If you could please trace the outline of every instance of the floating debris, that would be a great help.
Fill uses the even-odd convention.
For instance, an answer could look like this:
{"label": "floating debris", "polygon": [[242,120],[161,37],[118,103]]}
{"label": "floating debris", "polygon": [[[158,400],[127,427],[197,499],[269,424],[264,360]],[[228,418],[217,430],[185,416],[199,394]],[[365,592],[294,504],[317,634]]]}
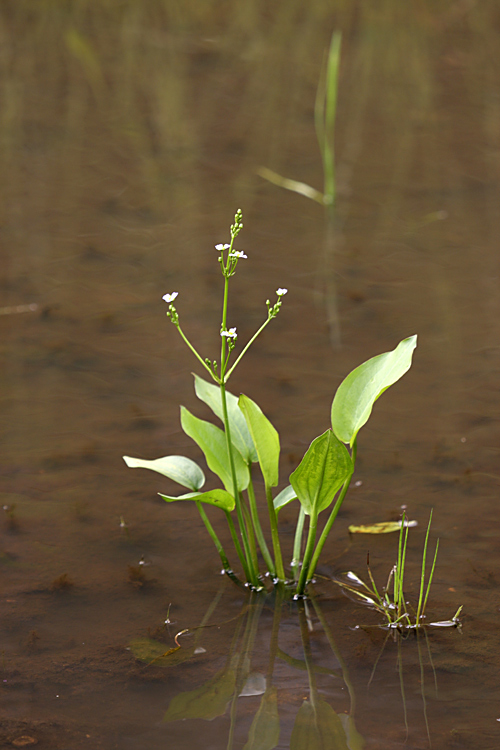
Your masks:
{"label": "floating debris", "polygon": [[[367,525],[362,525],[358,526],[352,525],[348,528],[349,533],[376,534],[381,534],[394,532],[400,530],[403,522],[401,521],[383,522]],[[404,522],[404,526],[410,528],[418,526],[418,521],[414,520],[409,520]]]}

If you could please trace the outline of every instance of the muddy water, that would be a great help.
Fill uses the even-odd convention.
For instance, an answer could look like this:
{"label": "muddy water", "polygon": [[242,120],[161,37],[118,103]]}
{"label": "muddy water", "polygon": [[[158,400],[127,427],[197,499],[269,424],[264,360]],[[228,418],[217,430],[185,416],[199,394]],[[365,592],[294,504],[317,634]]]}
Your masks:
{"label": "muddy water", "polygon": [[[266,298],[280,285],[289,289],[282,312],[236,373],[231,388],[254,397],[281,432],[283,486],[312,438],[327,428],[331,397],[349,369],[416,332],[420,336],[413,369],[377,404],[372,421],[360,434],[356,482],[323,555],[323,575],[351,568],[363,574],[368,547],[375,575],[382,581],[395,557],[395,538],[348,537],[347,525],[392,519],[404,504],[421,525],[411,534],[408,575],[410,595],[416,591],[424,525],[434,507],[433,537],[442,540],[430,605],[434,619],[448,618],[463,603],[464,629],[428,634],[438,692],[426,646],[410,639],[401,643],[383,643],[384,633],[350,628],[378,622],[323,579],[317,586],[322,615],[310,611],[309,659],[325,671],[315,674],[316,696],[354,725],[368,748],[399,748],[428,748],[427,720],[433,748],[497,748],[499,743],[499,443],[500,295],[498,266],[500,129],[499,11],[495,2],[417,1],[407,8],[396,2],[273,3],[162,2],[3,2],[0,16],[2,109],[0,119],[2,265],[0,269],[0,342],[2,354],[2,503],[1,740],[5,745],[26,735],[46,748],[216,748],[244,746],[260,702],[263,674],[277,689],[281,730],[277,747],[288,748],[300,706],[310,692],[298,610],[285,604],[279,630],[279,652],[271,666],[273,601],[256,605],[219,575],[218,557],[191,507],[166,505],[155,494],[177,489],[157,475],[125,469],[121,455],[152,457],[177,453],[201,458],[179,428],[179,403],[207,416],[194,397],[190,373],[196,364],[166,319],[162,294],[176,289],[183,327],[207,356],[217,348],[220,287],[214,244],[225,241],[235,207],[244,209],[246,265],[235,279],[230,318],[244,341],[261,322]],[[256,174],[261,166],[322,189],[322,170],[314,132],[314,98],[325,49],[335,27],[344,31],[337,125],[337,237],[327,246],[321,206],[266,182]],[[162,721],[174,697],[204,684],[250,654],[257,683],[213,720]],[[219,595],[207,628],[182,643],[204,649],[181,664],[145,666],[130,649],[137,639],[151,638],[171,649],[175,632],[198,625]],[[341,346],[334,346],[332,284],[336,287]],[[282,511],[285,544],[292,541],[294,510]],[[362,746],[353,734],[351,750]]]}

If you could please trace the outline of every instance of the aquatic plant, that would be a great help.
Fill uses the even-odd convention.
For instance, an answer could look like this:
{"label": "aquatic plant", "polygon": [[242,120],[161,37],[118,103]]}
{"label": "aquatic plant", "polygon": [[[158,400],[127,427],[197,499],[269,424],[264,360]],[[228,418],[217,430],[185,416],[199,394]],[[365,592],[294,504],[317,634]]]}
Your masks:
{"label": "aquatic plant", "polygon": [[385,586],[379,590],[375,582],[370,566],[369,554],[367,560],[368,584],[352,571],[345,574],[345,579],[334,579],[336,583],[352,596],[357,601],[375,610],[385,618],[381,626],[403,632],[420,629],[427,625],[431,627],[456,627],[460,625],[459,617],[462,610],[461,605],[450,620],[427,623],[425,613],[435,568],[439,546],[439,538],[437,541],[428,577],[426,575],[426,568],[429,537],[432,520],[431,510],[423,547],[418,601],[413,608],[407,599],[404,590],[405,568],[409,529],[412,524],[406,520],[404,513],[400,528],[397,561],[390,570]]}
{"label": "aquatic plant", "polygon": [[[181,426],[203,452],[208,466],[221,480],[223,487],[202,491],[205,481],[204,471],[192,460],[183,456],[172,455],[153,460],[145,460],[123,456],[129,467],[150,469],[166,476],[189,490],[187,494],[176,496],[160,494],[167,502],[193,501],[219,553],[225,573],[238,581],[219,538],[204,509],[206,504],[218,507],[225,514],[235,549],[243,569],[245,583],[257,591],[264,587],[264,579],[260,573],[257,548],[261,553],[268,573],[275,583],[287,582],[278,528],[278,515],[281,508],[297,499],[300,503],[293,553],[293,578],[296,596],[303,596],[316,568],[322,549],[347,493],[355,465],[358,433],[369,418],[375,401],[410,368],[417,336],[406,338],[392,351],[374,357],[351,372],[338,388],[331,407],[331,427],[312,442],[299,465],[290,476],[290,484],[274,498],[272,490],[279,484],[280,442],[278,432],[256,403],[246,395],[235,396],[227,390],[228,380],[254,341],[280,312],[287,289],[277,288],[275,302],[266,301],[267,315],[261,326],[236,355],[237,329],[228,325],[229,283],[246,254],[235,248],[235,241],[243,227],[242,213],[239,209],[230,228],[230,242],[216,245],[221,273],[224,279],[219,359],[203,358],[182,330],[176,305],[177,292],[166,293],[163,298],[168,305],[167,316],[198,361],[214,382],[210,383],[195,374],[195,389],[197,397],[206,403],[223,423],[223,429],[194,415],[181,406]],[[252,478],[252,466],[258,462],[264,481],[272,546],[272,553],[268,546],[260,521]],[[333,507],[318,540],[318,519],[333,503]],[[306,515],[309,520],[305,548],[302,552]]]}

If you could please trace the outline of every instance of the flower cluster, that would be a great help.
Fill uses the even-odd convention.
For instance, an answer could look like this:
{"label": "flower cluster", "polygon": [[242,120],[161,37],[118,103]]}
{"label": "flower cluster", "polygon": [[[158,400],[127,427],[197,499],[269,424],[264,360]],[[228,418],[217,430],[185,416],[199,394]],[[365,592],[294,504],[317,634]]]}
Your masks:
{"label": "flower cluster", "polygon": [[270,300],[266,300],[266,304],[268,312],[268,320],[275,318],[279,313],[284,295],[286,295],[288,291],[286,288],[277,288],[276,293],[278,298],[276,303],[271,306]]}
{"label": "flower cluster", "polygon": [[173,303],[178,296],[178,292],[167,293],[161,298],[169,305],[167,315],[172,323],[177,326],[179,320],[177,311]]}

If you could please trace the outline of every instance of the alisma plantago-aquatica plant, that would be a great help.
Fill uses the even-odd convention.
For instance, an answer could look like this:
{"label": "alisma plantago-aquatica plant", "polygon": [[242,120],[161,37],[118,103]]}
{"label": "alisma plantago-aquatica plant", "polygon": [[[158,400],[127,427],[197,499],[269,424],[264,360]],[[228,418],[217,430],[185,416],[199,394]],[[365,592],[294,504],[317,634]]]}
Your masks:
{"label": "alisma plantago-aquatica plant", "polygon": [[[266,568],[275,583],[293,582],[297,597],[305,594],[307,584],[312,578],[325,542],[346,495],[355,466],[358,432],[368,419],[375,401],[410,368],[417,336],[406,338],[392,351],[373,357],[350,373],[337,390],[331,407],[331,427],[312,442],[299,465],[290,476],[290,485],[273,497],[273,489],[279,485],[280,440],[277,431],[253,400],[242,394],[238,398],[227,390],[228,380],[254,341],[280,311],[287,289],[278,288],[274,304],[266,300],[267,315],[263,323],[240,352],[236,353],[237,329],[228,325],[229,283],[246,254],[233,246],[243,226],[241,210],[237,210],[228,243],[216,245],[223,282],[223,299],[220,331],[221,343],[219,359],[203,358],[182,330],[175,303],[178,292],[167,293],[163,298],[168,305],[167,315],[212,382],[195,375],[195,391],[198,398],[207,404],[223,424],[223,429],[190,413],[185,407],[181,407],[181,426],[203,452],[209,469],[219,477],[223,487],[204,491],[205,477],[203,470],[190,458],[174,455],[152,460],[123,457],[130,468],[146,468],[160,473],[188,489],[189,493],[178,496],[161,495],[167,502],[182,501],[194,502],[220,556],[224,571],[238,582],[227,555],[205,511],[206,504],[218,507],[225,514],[234,546],[242,567],[245,584],[257,590],[263,588],[264,579],[259,569],[259,549]],[[278,528],[279,510],[297,499],[299,506],[290,577],[285,572]],[[271,544],[269,545],[261,525],[252,478],[253,463],[258,463],[264,480]],[[318,528],[319,513],[331,509],[321,533]],[[306,516],[309,520],[305,531]]]}

